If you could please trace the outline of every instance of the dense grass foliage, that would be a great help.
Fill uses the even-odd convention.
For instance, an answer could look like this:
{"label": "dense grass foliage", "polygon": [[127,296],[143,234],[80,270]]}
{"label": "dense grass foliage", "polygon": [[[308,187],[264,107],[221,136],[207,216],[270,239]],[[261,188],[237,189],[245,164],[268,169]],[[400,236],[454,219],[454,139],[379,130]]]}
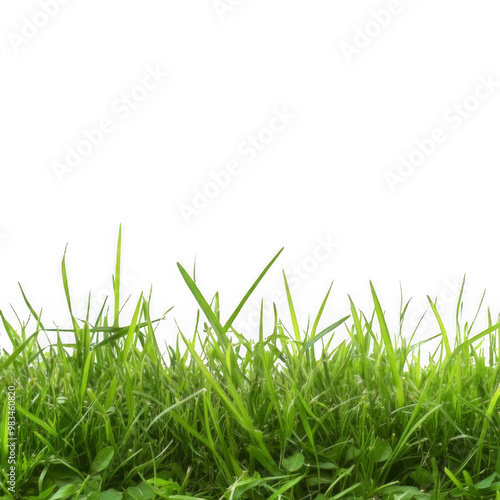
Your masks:
{"label": "dense grass foliage", "polygon": [[[261,325],[258,340],[249,341],[232,328],[233,321],[274,260],[270,263],[226,322],[220,320],[218,295],[207,302],[186,270],[178,266],[201,309],[195,334],[180,333],[163,357],[154,334],[159,321],[150,319],[150,298],[141,297],[131,320],[125,327],[120,316],[120,255],[118,251],[113,314],[103,309],[97,318],[78,319],[73,317],[64,261],[61,269],[73,325],[74,343],[64,344],[58,330],[48,328],[26,298],[32,316],[30,326],[21,322],[15,328],[2,313],[1,318],[14,348],[0,358],[2,392],[9,386],[16,386],[17,450],[17,498],[162,499],[355,499],[500,498],[499,323],[491,321],[488,330],[473,333],[473,324],[461,324],[459,303],[453,340],[442,323],[436,302],[429,301],[440,338],[439,348],[423,363],[420,342],[405,339],[401,329],[407,305],[401,308],[401,323],[395,333],[386,324],[384,313],[372,286],[374,313],[365,317],[350,301],[351,314],[320,331],[319,325],[327,297],[306,329],[299,328],[285,277],[291,327],[289,332],[277,316],[269,333]],[[6,418],[2,418],[0,437],[2,467],[7,457]],[[332,337],[339,329],[348,329],[350,340],[333,348]],[[39,337],[48,331],[57,341],[42,350]],[[1,494],[8,497],[4,470]],[[0,407],[6,416],[7,400],[2,396]]]}

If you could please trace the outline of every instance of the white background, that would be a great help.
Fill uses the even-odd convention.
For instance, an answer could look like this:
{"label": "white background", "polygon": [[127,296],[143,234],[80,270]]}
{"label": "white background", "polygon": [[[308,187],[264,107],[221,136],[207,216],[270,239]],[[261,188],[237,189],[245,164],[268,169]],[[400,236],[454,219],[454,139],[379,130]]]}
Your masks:
{"label": "white background", "polygon": [[[197,281],[207,296],[221,290],[222,314],[226,318],[263,267],[283,245],[286,249],[241,316],[246,324],[260,297],[282,288],[281,268],[295,277],[293,291],[302,326],[316,310],[332,279],[335,283],[332,299],[325,314],[324,326],[348,312],[347,292],[368,313],[371,307],[368,281],[372,279],[396,332],[400,281],[407,299],[412,296],[411,321],[426,308],[426,293],[437,298],[450,327],[460,279],[467,272],[467,311],[470,319],[485,287],[488,291],[486,302],[496,313],[500,297],[498,243],[499,87],[478,90],[481,102],[473,97],[481,81],[500,82],[498,0],[307,1],[277,0],[165,1],[95,0],[45,1],[52,17],[43,14],[43,1],[14,0],[1,2],[0,157],[0,306],[13,322],[12,303],[22,318],[28,317],[16,284],[20,280],[35,308],[44,308],[45,323],[68,324],[60,276],[60,260],[68,242],[68,268],[75,307],[81,312],[89,289],[94,293],[93,308],[97,308],[110,287],[118,225],[123,223],[124,295],[136,298],[154,284],[154,313],[176,306],[159,332],[170,340],[176,333],[175,320],[190,335],[197,309],[175,266],[179,260],[190,272],[197,257]],[[398,172],[399,156],[409,157],[419,141],[429,140],[438,127],[447,138],[392,191],[385,175]],[[240,171],[187,223],[180,209],[193,203],[196,190],[209,190],[210,174],[223,170],[229,162],[236,162]],[[104,119],[112,121],[113,129],[78,165],[58,176],[54,168]],[[248,152],[248,136],[270,137],[267,127],[278,109],[295,117],[255,155]],[[169,72],[153,91],[137,89],[149,71]],[[125,93],[144,100],[127,111],[119,102]],[[320,241],[335,241],[331,255],[316,251]],[[436,325],[430,320],[420,333],[424,338],[435,332]],[[471,113],[459,119],[456,114],[465,101]],[[285,303],[277,301],[286,320]]]}

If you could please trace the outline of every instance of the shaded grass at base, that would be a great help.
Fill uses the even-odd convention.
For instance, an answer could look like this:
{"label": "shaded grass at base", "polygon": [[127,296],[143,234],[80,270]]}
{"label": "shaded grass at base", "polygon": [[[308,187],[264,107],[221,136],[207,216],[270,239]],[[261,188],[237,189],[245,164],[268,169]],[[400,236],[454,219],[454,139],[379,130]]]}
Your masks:
{"label": "shaded grass at base", "polygon": [[[163,357],[154,333],[159,321],[150,319],[151,297],[140,297],[132,318],[124,326],[119,293],[120,250],[114,280],[115,300],[112,314],[104,306],[97,318],[73,318],[64,260],[62,265],[63,281],[73,325],[74,342],[63,344],[60,331],[47,328],[26,297],[32,321],[14,326],[2,312],[1,320],[12,344],[11,354],[4,352],[0,360],[2,425],[0,429],[1,495],[8,497],[6,470],[8,446],[6,386],[16,387],[17,483],[15,498],[146,499],[150,498],[181,499],[361,499],[500,498],[499,325],[488,312],[489,329],[474,333],[473,324],[461,324],[457,309],[458,330],[454,344],[439,315],[439,304],[429,300],[441,341],[439,347],[424,364],[421,353],[423,343],[405,339],[399,327],[395,336],[389,327],[376,293],[372,286],[374,308],[370,315],[363,314],[349,297],[351,314],[319,329],[328,295],[310,325],[303,329],[297,322],[289,287],[285,280],[291,328],[289,332],[276,313],[273,329],[265,331],[262,320],[258,340],[248,340],[232,327],[238,313],[279,254],[272,260],[225,323],[220,316],[218,295],[207,300],[182,265],[178,268],[200,307],[195,333],[181,332]],[[350,339],[333,348],[333,334],[346,328]],[[42,350],[38,337],[48,331],[57,341]],[[401,307],[401,323],[408,307]]]}

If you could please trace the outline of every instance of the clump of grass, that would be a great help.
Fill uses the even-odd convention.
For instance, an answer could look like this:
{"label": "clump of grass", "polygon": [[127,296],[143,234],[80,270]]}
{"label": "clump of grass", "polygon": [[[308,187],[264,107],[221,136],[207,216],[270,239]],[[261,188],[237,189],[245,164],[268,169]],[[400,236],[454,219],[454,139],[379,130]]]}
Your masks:
{"label": "clump of grass", "polygon": [[[245,499],[367,499],[500,498],[500,418],[498,408],[500,393],[500,323],[488,314],[489,328],[473,335],[473,324],[460,324],[461,294],[458,303],[455,341],[451,341],[434,302],[429,299],[440,337],[439,348],[423,363],[420,343],[403,338],[401,327],[408,304],[401,308],[401,325],[393,336],[375,290],[371,287],[374,309],[367,317],[349,300],[351,314],[320,330],[319,326],[330,290],[310,325],[299,327],[286,277],[284,281],[292,327],[290,333],[275,312],[274,326],[266,332],[261,318],[258,341],[248,340],[233,328],[233,321],[279,254],[269,263],[226,322],[221,319],[218,294],[208,301],[183,267],[178,268],[201,309],[193,335],[180,331],[176,342],[162,355],[154,334],[159,320],[150,318],[151,297],[140,296],[131,321],[124,327],[120,313],[120,242],[114,283],[114,309],[111,315],[104,306],[96,318],[77,319],[73,315],[64,258],[61,271],[72,324],[73,343],[61,341],[62,330],[45,328],[42,318],[25,298],[34,326],[20,321],[16,329],[1,312],[2,324],[12,343],[12,352],[0,358],[1,387],[16,386],[17,444],[17,498],[30,499]],[[4,466],[7,454],[7,401],[2,397],[1,459]],[[334,347],[332,337],[339,328],[347,329],[350,339]],[[37,337],[49,331],[56,341],[43,349]],[[8,498],[4,469],[0,491]]]}

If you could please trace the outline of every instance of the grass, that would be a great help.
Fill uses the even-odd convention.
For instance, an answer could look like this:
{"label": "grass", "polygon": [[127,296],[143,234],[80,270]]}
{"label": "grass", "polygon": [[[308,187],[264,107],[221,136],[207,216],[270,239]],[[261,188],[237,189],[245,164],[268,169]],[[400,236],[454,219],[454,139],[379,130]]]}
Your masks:
{"label": "grass", "polygon": [[[488,312],[489,328],[474,334],[474,322],[461,324],[462,293],[459,298],[454,336],[445,329],[435,301],[429,300],[440,345],[424,363],[421,341],[407,340],[402,333],[407,304],[400,306],[401,321],[395,334],[391,331],[373,285],[373,313],[364,315],[349,297],[350,314],[320,331],[319,327],[329,291],[312,322],[302,329],[298,323],[286,277],[284,283],[288,301],[290,333],[275,312],[274,328],[265,332],[261,318],[258,340],[249,340],[233,329],[233,321],[279,254],[270,262],[226,322],[221,319],[218,294],[207,300],[181,264],[178,268],[199,306],[196,330],[190,335],[180,330],[176,341],[163,356],[154,336],[160,320],[150,318],[151,297],[140,296],[132,318],[125,325],[120,314],[120,240],[115,274],[113,312],[105,305],[96,318],[77,319],[73,315],[64,258],[61,271],[75,340],[68,344],[61,341],[61,330],[47,328],[24,294],[31,320],[15,328],[2,312],[1,319],[12,344],[11,354],[4,351],[0,359],[0,378],[2,387],[0,437],[2,473],[0,495],[26,499],[246,499],[407,499],[462,498],[500,499],[500,349],[499,322]],[[16,387],[16,494],[7,490],[7,388]],[[350,339],[334,347],[332,338],[337,330],[347,329]],[[38,338],[45,331],[56,340],[43,349]]]}

